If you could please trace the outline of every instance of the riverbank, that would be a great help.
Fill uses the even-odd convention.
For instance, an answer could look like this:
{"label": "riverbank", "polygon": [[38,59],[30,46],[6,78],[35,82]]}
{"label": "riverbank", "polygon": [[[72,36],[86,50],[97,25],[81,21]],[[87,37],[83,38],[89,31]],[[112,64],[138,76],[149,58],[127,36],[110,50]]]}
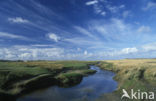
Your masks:
{"label": "riverbank", "polygon": [[[96,72],[95,70],[91,70],[89,69],[89,65],[96,65],[103,69],[115,72],[116,74],[117,75],[113,78],[119,83],[118,86],[117,90],[112,93],[106,94],[100,97],[97,101],[118,101],[122,100],[120,98],[122,94],[122,89],[126,89],[129,94],[131,89],[143,91],[151,91],[155,88],[156,82],[156,59],[126,59],[122,60],[118,60],[100,61],[101,62],[93,61],[29,61],[25,62],[21,61],[6,61],[0,62],[0,100],[7,101],[13,101],[17,97],[22,95],[26,93],[32,92],[34,90],[54,85],[57,85],[63,87],[68,87],[80,83],[83,77]],[[140,100],[135,100],[138,101]]]}
{"label": "riverbank", "polygon": [[26,93],[31,92],[34,90],[41,88],[47,87],[53,85],[58,85],[62,87],[68,87],[80,83],[83,77],[96,72],[95,70],[91,70],[89,69],[89,65],[93,65],[97,63],[98,62],[82,61],[30,61],[26,62],[20,61],[5,61],[1,62],[0,63],[0,99],[4,101],[9,100],[14,101],[12,100],[17,98],[16,97],[20,96]]}
{"label": "riverbank", "polygon": [[[140,91],[144,91],[148,92],[151,91],[156,93],[156,91],[154,90],[156,87],[156,59],[126,59],[122,60],[117,60],[101,61],[98,65],[100,68],[112,71],[116,73],[116,76],[113,78],[118,81],[119,85],[117,90],[110,94],[106,94],[102,96],[102,97],[97,100],[100,101],[116,101],[121,100],[122,90],[122,89],[126,89],[127,92],[130,93],[131,89],[134,89],[135,91],[140,90]],[[141,100],[137,100],[136,101],[140,101]],[[132,101],[135,101],[135,98],[134,100]],[[128,101],[130,100],[125,100]]]}
{"label": "riverbank", "polygon": [[45,89],[40,89],[36,91],[30,93],[18,98],[17,101],[39,101],[37,100],[44,101],[94,101],[100,96],[105,93],[113,92],[117,87],[118,83],[114,80],[113,81],[113,77],[116,75],[113,72],[105,70],[100,69],[98,66],[92,66],[94,65],[90,66],[91,71],[92,70],[96,70],[97,72],[92,75],[89,75],[85,77],[83,77],[83,79],[79,84],[66,88],[61,87],[56,85],[57,86],[52,86]]}

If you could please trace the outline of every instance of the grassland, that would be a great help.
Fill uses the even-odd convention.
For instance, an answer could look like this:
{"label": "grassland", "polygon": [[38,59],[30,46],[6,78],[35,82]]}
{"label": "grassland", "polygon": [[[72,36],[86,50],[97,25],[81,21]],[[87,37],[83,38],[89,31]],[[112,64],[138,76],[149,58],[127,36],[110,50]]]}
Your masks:
{"label": "grassland", "polygon": [[[0,64],[0,101],[6,101],[1,99],[6,99],[12,101],[17,97],[22,95],[23,94],[36,89],[53,85],[57,85],[63,87],[68,87],[79,83],[82,79],[83,78],[81,77],[97,72],[93,70],[89,70],[89,65],[97,64],[100,68],[113,71],[116,72],[116,76],[113,78],[118,81],[118,87],[116,91],[112,93],[108,94],[105,94],[98,99],[96,100],[99,101],[118,101],[122,100],[120,98],[122,94],[122,90],[123,88],[127,90],[129,93],[130,89],[132,89],[136,90],[140,89],[142,91],[152,91],[156,92],[153,88],[156,88],[156,59],[126,59],[122,60],[110,60],[97,62],[85,61],[30,61],[26,62],[20,61],[1,61]],[[128,101],[132,101],[130,100],[125,100]]]}
{"label": "grassland", "polygon": [[16,97],[20,96],[23,94],[36,89],[53,85],[58,85],[64,87],[66,87],[77,84],[77,83],[81,82],[82,77],[96,72],[97,71],[91,70],[89,70],[89,65],[95,64],[97,62],[81,61],[30,61],[26,62],[20,61],[1,61],[0,64],[0,100],[4,100],[3,101],[7,100],[14,101],[12,100],[17,98]]}
{"label": "grassland", "polygon": [[[113,60],[103,61],[98,64],[102,69],[110,70],[116,72],[116,76],[113,78],[118,81],[119,85],[118,84],[118,89],[114,92],[110,94],[107,94],[101,97],[98,101],[118,101],[122,100],[120,98],[122,94],[122,89],[126,89],[130,94],[130,90],[133,89],[136,91],[139,89],[141,90],[139,91],[147,91],[145,92],[151,91],[155,92],[156,95],[156,92],[156,59],[126,59],[122,60]],[[125,100],[128,101],[132,101],[130,100]],[[140,100],[142,101],[144,101],[145,100]],[[140,101],[139,100],[135,100],[138,101]],[[135,101],[134,99],[133,101]]]}

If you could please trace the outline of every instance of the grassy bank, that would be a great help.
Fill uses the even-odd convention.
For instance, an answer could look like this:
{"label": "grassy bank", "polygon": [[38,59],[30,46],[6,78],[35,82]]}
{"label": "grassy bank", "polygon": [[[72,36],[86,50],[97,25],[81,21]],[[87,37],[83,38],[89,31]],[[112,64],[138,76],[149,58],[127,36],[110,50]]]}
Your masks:
{"label": "grassy bank", "polygon": [[66,87],[74,85],[78,83],[82,80],[82,77],[87,75],[90,74],[95,73],[95,71],[93,70],[89,70],[89,65],[95,64],[97,62],[83,61],[30,61],[26,62],[20,61],[1,61],[0,64],[0,100],[8,98],[12,99],[10,100],[12,101],[14,97],[20,96],[25,93],[29,92],[36,89],[53,85],[58,85],[64,87]]}
{"label": "grassy bank", "polygon": [[[107,94],[97,100],[100,101],[118,101],[122,100],[120,98],[122,94],[122,89],[126,89],[126,92],[127,90],[129,94],[130,92],[130,90],[133,89],[136,91],[139,89],[141,90],[139,91],[147,91],[145,92],[151,91],[156,92],[154,89],[156,88],[156,59],[126,59],[122,60],[115,60],[103,61],[98,65],[103,69],[110,70],[116,72],[116,76],[113,78],[118,81],[118,89],[114,92],[110,94]],[[130,100],[125,100],[128,101],[132,101]],[[142,101],[144,101],[145,100],[140,100]],[[135,100],[138,101],[140,101],[139,100]],[[135,101],[134,99],[133,101]]]}
{"label": "grassy bank", "polygon": [[20,61],[1,61],[0,64],[0,101],[5,101],[6,99],[12,101],[17,97],[34,90],[53,85],[57,85],[63,87],[67,87],[75,85],[81,82],[83,76],[87,76],[87,75],[95,73],[97,71],[91,70],[89,69],[89,65],[97,64],[97,65],[103,69],[110,70],[116,72],[116,76],[113,78],[118,81],[118,87],[116,91],[112,93],[101,96],[97,101],[118,101],[122,100],[120,98],[122,94],[122,89],[127,89],[125,90],[129,92],[132,89],[136,90],[140,89],[140,91],[154,91],[153,88],[156,88],[156,59],[126,59],[124,60],[117,60],[101,61],[100,63],[89,61],[30,61],[26,62]]}

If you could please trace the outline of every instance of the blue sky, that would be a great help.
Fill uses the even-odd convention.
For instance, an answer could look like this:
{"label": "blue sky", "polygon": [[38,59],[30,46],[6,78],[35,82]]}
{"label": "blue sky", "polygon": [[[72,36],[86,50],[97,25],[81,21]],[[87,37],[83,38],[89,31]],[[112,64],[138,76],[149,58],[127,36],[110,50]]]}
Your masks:
{"label": "blue sky", "polygon": [[0,5],[0,59],[8,59],[15,60],[19,59],[26,60],[39,60],[37,59],[46,60],[99,60],[112,59],[135,58],[156,58],[156,0],[1,0]]}

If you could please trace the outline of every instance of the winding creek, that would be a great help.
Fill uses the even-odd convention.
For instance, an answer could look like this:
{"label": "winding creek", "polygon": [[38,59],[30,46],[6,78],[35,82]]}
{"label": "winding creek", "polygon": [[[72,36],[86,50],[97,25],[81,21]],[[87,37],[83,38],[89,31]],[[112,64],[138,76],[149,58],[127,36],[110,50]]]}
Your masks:
{"label": "winding creek", "polygon": [[99,67],[95,66],[90,66],[90,69],[96,70],[97,72],[95,74],[87,76],[88,77],[83,77],[83,79],[80,84],[77,85],[72,87],[66,88],[62,88],[57,86],[53,86],[43,90],[39,90],[26,95],[21,97],[16,100],[19,101],[93,101],[100,96],[106,93],[110,93],[117,89],[117,83],[113,78],[115,75],[116,74],[110,71],[102,70]]}

